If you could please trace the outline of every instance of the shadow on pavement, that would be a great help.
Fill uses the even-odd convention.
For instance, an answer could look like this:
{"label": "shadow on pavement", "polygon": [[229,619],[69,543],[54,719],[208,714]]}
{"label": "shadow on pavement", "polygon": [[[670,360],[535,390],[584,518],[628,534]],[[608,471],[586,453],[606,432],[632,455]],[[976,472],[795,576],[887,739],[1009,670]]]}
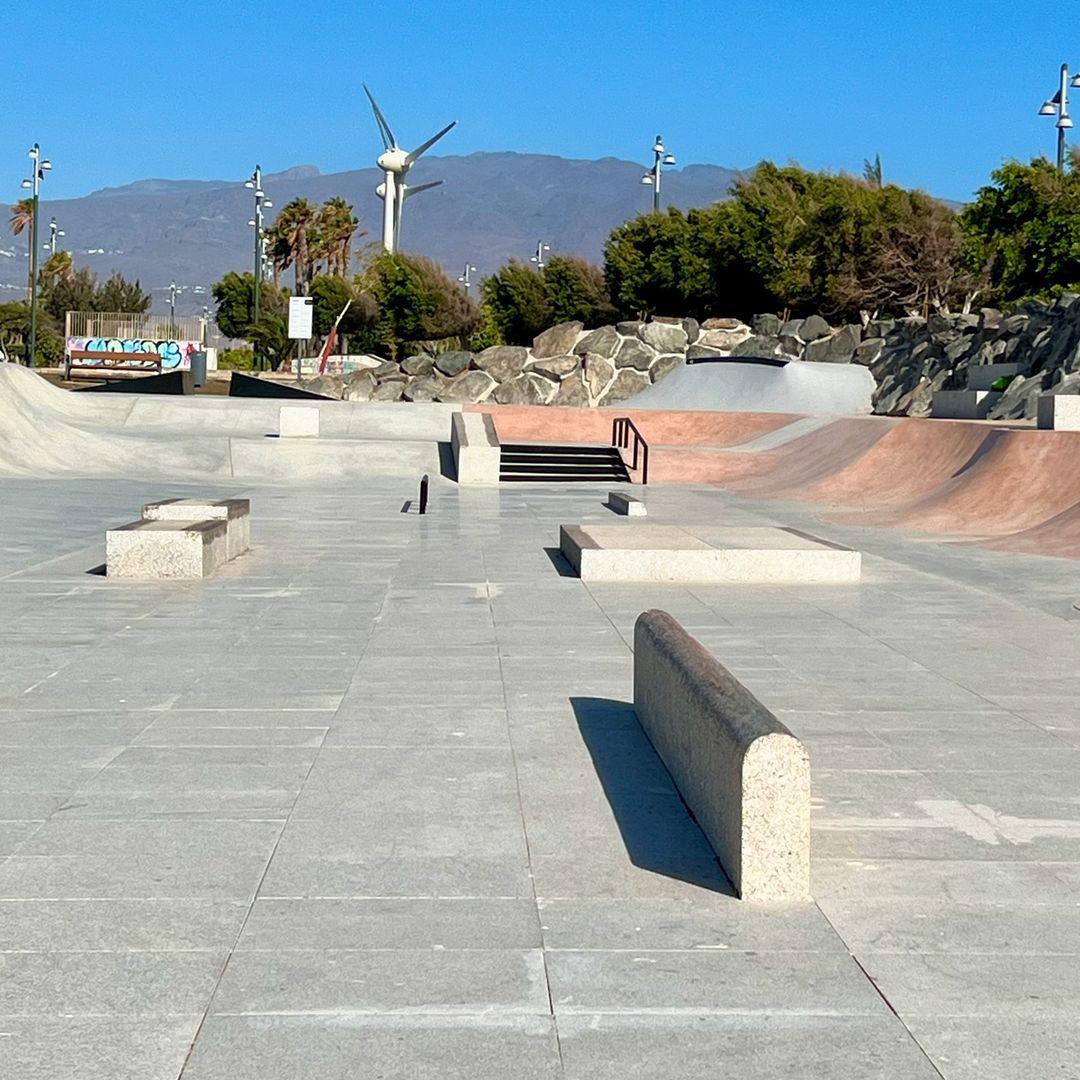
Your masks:
{"label": "shadow on pavement", "polygon": [[573,696],[570,700],[580,730],[634,866],[733,897],[736,893],[720,866],[713,850],[682,800],[665,767],[639,723],[631,703],[611,699]]}

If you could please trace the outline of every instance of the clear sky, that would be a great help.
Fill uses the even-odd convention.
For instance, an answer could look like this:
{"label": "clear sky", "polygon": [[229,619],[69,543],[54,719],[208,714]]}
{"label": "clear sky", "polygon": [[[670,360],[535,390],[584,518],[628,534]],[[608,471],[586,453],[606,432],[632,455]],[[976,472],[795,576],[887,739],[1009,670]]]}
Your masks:
{"label": "clear sky", "polygon": [[785,0],[781,2],[554,0],[486,2],[275,0],[47,2],[21,5],[4,51],[0,105],[0,199],[17,197],[28,145],[38,139],[56,166],[42,197],[68,197],[141,178],[245,178],[258,160],[268,172],[307,162],[331,172],[370,165],[381,147],[360,83],[371,85],[403,145],[417,144],[452,118],[461,123],[439,146],[443,154],[508,149],[576,157],[614,156],[645,161],[658,130],[680,161],[745,167],[765,158],[813,167],[859,171],[864,158],[880,152],[887,179],[964,200],[1003,159],[1054,152],[1054,122],[1036,115],[1040,103],[1054,91],[1061,62],[1080,68],[1080,15],[1075,0],[1050,4],[1028,0]]}

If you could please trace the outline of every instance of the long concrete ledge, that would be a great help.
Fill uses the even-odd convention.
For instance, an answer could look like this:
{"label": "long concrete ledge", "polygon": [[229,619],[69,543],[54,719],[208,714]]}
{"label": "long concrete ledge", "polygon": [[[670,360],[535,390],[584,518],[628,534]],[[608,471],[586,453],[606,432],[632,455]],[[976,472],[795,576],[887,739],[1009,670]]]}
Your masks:
{"label": "long concrete ledge", "polygon": [[136,521],[106,532],[106,572],[108,577],[154,579],[190,579],[208,576],[228,559],[227,520],[217,520]]}
{"label": "long concrete ledge", "polygon": [[614,512],[626,516],[646,516],[647,509],[644,503],[637,497],[624,492],[612,491],[608,495],[608,506]]}
{"label": "long concrete ledge", "polygon": [[195,498],[175,498],[147,504],[143,506],[142,520],[176,521],[181,520],[225,520],[227,524],[227,558],[231,560],[250,548],[250,501],[246,499],[231,499],[212,501]]}
{"label": "long concrete ledge", "polygon": [[494,423],[489,415],[480,413],[459,413],[453,415],[451,421],[451,446],[459,485],[470,485],[486,486],[499,484],[501,449]]}
{"label": "long concrete ledge", "polygon": [[740,897],[752,901],[802,901],[810,898],[810,763],[805,747],[695,639],[666,612],[651,609],[637,618],[634,642],[634,703],[639,721],[664,763],[682,797],[708,839]]}

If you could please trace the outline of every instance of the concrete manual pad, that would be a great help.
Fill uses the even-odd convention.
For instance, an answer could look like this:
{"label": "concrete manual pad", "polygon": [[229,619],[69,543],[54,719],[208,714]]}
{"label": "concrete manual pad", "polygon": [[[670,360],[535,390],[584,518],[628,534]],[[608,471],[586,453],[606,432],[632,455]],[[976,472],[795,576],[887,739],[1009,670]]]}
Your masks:
{"label": "concrete manual pad", "polygon": [[793,529],[778,527],[692,527],[637,523],[568,525],[560,526],[560,549],[580,578],[587,581],[632,582],[778,584],[805,583],[838,583],[858,581],[861,574],[861,553]]}
{"label": "concrete manual pad", "polygon": [[228,559],[227,520],[182,520],[139,520],[106,532],[106,556],[107,576],[111,578],[196,579],[208,576]]}

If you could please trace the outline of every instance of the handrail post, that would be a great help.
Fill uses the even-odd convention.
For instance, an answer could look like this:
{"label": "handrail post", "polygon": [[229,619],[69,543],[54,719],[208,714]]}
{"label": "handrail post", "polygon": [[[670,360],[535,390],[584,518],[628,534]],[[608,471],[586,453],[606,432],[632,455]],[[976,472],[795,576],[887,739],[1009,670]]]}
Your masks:
{"label": "handrail post", "polygon": [[422,515],[426,514],[428,499],[429,476],[425,474],[421,477],[419,493],[419,514]]}

